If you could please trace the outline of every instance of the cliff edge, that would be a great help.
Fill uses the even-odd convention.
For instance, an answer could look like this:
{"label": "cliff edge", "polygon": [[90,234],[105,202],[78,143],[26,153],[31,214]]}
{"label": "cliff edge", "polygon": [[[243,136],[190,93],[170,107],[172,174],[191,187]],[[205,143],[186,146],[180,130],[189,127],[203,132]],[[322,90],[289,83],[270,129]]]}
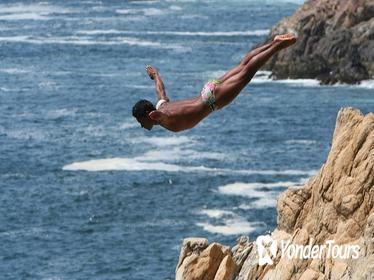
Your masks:
{"label": "cliff edge", "polygon": [[[290,188],[279,196],[277,206],[277,228],[267,237],[270,242],[265,244],[250,240],[244,236],[240,237],[236,246],[230,249],[217,243],[208,244],[208,240],[201,238],[188,238],[184,241],[176,271],[176,280],[216,280],[283,279],[374,279],[374,114],[370,113],[365,116],[357,109],[343,107],[338,114],[331,149],[326,161],[317,173],[302,188]],[[266,257],[261,250],[267,250],[269,259],[263,265],[259,265],[259,254]],[[299,258],[288,254],[297,247],[310,249],[303,250]],[[319,250],[313,257],[308,256],[314,249]],[[334,246],[330,253],[327,248],[329,245]],[[321,245],[328,246],[321,250]]]}
{"label": "cliff edge", "polygon": [[341,82],[352,84],[367,79],[373,79],[374,75],[374,0],[308,0],[291,16],[280,21],[270,32],[270,38],[282,33],[289,32],[296,33],[299,41],[291,48],[285,50],[274,56],[266,66],[267,70],[272,70],[275,79],[296,78],[307,78],[318,79],[324,84],[330,84]]}

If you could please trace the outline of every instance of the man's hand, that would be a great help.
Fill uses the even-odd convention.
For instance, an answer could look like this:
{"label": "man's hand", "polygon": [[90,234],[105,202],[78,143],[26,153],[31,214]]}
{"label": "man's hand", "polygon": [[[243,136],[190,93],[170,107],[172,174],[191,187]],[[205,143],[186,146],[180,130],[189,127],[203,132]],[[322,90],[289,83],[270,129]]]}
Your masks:
{"label": "man's hand", "polygon": [[149,65],[147,65],[146,68],[146,70],[150,78],[155,81],[156,90],[157,94],[159,100],[163,99],[167,101],[169,101],[169,99],[166,95],[165,88],[162,80],[158,72],[153,66]]}
{"label": "man's hand", "polygon": [[153,81],[155,77],[158,73],[156,69],[152,66],[151,65],[147,65],[146,68],[146,70],[149,76]]}

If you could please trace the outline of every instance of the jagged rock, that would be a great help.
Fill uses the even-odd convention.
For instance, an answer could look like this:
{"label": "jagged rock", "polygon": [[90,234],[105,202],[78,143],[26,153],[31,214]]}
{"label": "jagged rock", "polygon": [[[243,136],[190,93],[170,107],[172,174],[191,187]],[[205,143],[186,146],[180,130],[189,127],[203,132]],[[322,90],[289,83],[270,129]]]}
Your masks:
{"label": "jagged rock", "polygon": [[295,14],[282,20],[279,24],[272,28],[269,39],[280,33],[291,32],[298,34],[298,40],[296,44],[274,56],[267,65],[267,69],[272,71],[275,78],[315,78],[326,84],[332,84],[337,82],[354,83],[374,77],[374,0],[309,0],[297,10]]}
{"label": "jagged rock", "polygon": [[235,271],[236,271],[236,265],[231,255],[229,254],[227,255],[226,255],[220,264],[219,268],[218,269],[214,278],[214,280],[229,280],[233,279]]}
{"label": "jagged rock", "polygon": [[[180,259],[177,269],[176,274],[176,280],[212,280],[231,279],[235,271],[235,264],[232,258],[230,249],[217,243],[213,243],[201,251],[202,246],[194,246],[195,250],[189,251],[189,254],[183,254],[184,258]],[[194,239],[192,240],[185,240],[182,244],[202,244],[205,246],[205,239]],[[187,248],[192,246],[185,245]],[[223,277],[230,277],[228,278],[221,278]]]}
{"label": "jagged rock", "polygon": [[205,238],[185,238],[183,241],[182,247],[179,258],[178,264],[176,270],[180,267],[184,259],[192,254],[197,254],[197,255],[206,248],[208,247],[208,240]]}
{"label": "jagged rock", "polygon": [[237,239],[237,245],[232,248],[233,260],[235,261],[237,269],[240,270],[243,265],[244,262],[247,258],[249,253],[252,251],[253,247],[253,243],[248,240],[250,239],[246,236],[241,236],[241,237]]}
{"label": "jagged rock", "polygon": [[320,277],[320,273],[319,272],[314,270],[310,268],[308,269],[303,273],[299,279],[300,280],[316,280]]}
{"label": "jagged rock", "polygon": [[[373,208],[374,202],[373,195],[374,173],[374,113],[363,116],[360,111],[350,108],[344,108],[338,114],[331,150],[325,164],[313,179],[309,181],[303,189],[296,191],[286,191],[285,195],[281,195],[278,201],[278,223],[279,229],[291,232],[297,228],[305,228],[309,234],[313,236],[320,242],[333,237],[339,242],[347,243],[361,236],[368,217]],[[288,211],[289,207],[293,207],[292,212]]]}
{"label": "jagged rock", "polygon": [[[184,242],[183,250],[188,253],[183,253],[177,268],[177,280],[203,279],[227,279],[243,280],[260,279],[282,279],[286,280],[301,279],[314,279],[318,280],[327,279],[370,279],[374,277],[374,114],[370,113],[365,116],[358,110],[351,108],[343,108],[338,114],[331,149],[326,161],[322,166],[318,173],[309,180],[303,188],[291,188],[279,196],[277,207],[278,215],[278,228],[271,233],[271,237],[279,244],[286,241],[290,245],[300,245],[309,246],[326,244],[327,240],[333,240],[336,244],[358,248],[356,258],[329,257],[326,250],[321,252],[319,258],[295,258],[289,259],[281,254],[279,248],[272,265],[268,264],[260,266],[258,262],[258,252],[256,242],[250,242],[247,237],[241,237],[237,240],[238,244],[232,249],[232,254],[227,248],[214,242],[207,248],[207,241],[196,242],[192,241]],[[194,246],[197,242],[203,246]]]}

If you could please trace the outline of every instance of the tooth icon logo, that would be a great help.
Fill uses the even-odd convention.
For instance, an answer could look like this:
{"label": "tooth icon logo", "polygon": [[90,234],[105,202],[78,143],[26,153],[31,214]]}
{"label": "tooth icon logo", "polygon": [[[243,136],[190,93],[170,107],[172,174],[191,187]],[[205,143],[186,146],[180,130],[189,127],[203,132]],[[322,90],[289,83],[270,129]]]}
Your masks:
{"label": "tooth icon logo", "polygon": [[259,261],[259,265],[269,264],[272,265],[273,263],[272,257],[275,257],[277,253],[277,241],[273,239],[272,239],[270,235],[260,235],[256,240],[257,247],[258,249]]}

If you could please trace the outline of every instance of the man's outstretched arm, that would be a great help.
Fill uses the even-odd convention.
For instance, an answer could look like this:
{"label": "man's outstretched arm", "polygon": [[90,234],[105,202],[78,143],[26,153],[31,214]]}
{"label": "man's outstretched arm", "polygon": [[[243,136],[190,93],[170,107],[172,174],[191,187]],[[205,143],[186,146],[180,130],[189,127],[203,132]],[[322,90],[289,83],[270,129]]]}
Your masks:
{"label": "man's outstretched arm", "polygon": [[158,100],[164,99],[163,100],[169,101],[169,98],[167,97],[165,89],[164,84],[158,72],[155,68],[150,65],[147,65],[146,70],[151,79],[155,81],[156,91],[157,92]]}

